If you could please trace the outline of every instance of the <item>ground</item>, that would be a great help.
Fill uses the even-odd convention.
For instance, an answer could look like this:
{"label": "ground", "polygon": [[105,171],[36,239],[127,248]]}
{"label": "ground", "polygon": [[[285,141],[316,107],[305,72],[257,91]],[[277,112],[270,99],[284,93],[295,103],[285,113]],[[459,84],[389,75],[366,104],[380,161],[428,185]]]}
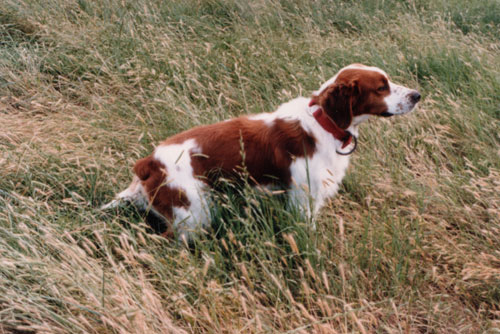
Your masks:
{"label": "ground", "polygon": [[[0,10],[0,333],[499,333],[500,323],[500,16],[500,3],[494,0],[476,1],[457,0],[293,1],[186,0],[182,2],[153,0],[52,1],[2,0]],[[132,208],[104,213],[96,209],[129,184],[133,162],[150,153],[155,144],[170,135],[199,124],[206,124],[242,114],[273,111],[279,104],[299,95],[308,95],[340,68],[355,61],[385,69],[393,81],[419,90],[424,97],[417,110],[406,117],[374,120],[360,127],[359,145],[339,193],[321,213],[316,231],[297,213],[288,209],[276,194],[262,194],[249,187],[231,188],[216,197],[213,229],[190,247],[164,239],[149,230],[142,215]]]}

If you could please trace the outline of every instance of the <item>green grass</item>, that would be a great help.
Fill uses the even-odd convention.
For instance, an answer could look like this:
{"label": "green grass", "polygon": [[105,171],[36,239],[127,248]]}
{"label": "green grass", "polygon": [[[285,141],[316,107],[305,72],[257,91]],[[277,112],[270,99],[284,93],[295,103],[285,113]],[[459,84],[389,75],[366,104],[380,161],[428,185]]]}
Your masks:
{"label": "green grass", "polygon": [[[498,333],[500,326],[500,56],[500,4],[497,0],[479,1],[275,1],[170,1],[5,0],[0,3],[0,303],[0,333]],[[345,65],[358,62],[382,67],[395,82],[419,89],[424,98],[417,111],[403,118],[375,120],[361,127],[360,145],[338,195],[322,211],[314,231],[296,210],[283,204],[282,197],[243,186],[214,195],[214,225],[189,248],[151,233],[142,215],[132,208],[105,213],[96,209],[129,183],[134,161],[148,154],[165,137],[199,124],[206,124],[246,113],[268,112],[297,95],[307,95]]]}

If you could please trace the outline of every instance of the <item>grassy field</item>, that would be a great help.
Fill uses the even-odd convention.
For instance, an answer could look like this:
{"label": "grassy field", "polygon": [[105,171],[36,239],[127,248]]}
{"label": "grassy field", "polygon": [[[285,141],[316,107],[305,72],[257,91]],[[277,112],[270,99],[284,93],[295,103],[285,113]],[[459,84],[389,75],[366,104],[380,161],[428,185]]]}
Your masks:
{"label": "grassy field", "polygon": [[[177,1],[143,0],[1,0],[0,13],[0,333],[500,333],[500,2],[496,0],[473,1],[463,0],[286,1],[192,0]],[[384,68],[395,82],[419,89],[424,98],[417,111],[406,117],[374,120],[360,127],[360,144],[339,193],[321,213],[316,232],[272,195],[259,194],[247,187],[217,197],[213,232],[201,237],[191,249],[149,232],[142,216],[133,209],[104,213],[96,209],[129,183],[134,161],[148,154],[157,142],[181,130],[247,113],[268,112],[297,95],[307,96],[340,68],[355,61]]]}

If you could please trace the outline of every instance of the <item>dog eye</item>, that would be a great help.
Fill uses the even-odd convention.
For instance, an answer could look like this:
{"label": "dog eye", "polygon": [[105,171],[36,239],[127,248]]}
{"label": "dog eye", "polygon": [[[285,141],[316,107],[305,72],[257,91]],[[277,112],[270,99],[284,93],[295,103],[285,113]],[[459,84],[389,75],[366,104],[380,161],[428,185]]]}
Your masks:
{"label": "dog eye", "polygon": [[387,86],[382,86],[378,88],[377,91],[381,92],[384,91],[388,90],[389,87]]}

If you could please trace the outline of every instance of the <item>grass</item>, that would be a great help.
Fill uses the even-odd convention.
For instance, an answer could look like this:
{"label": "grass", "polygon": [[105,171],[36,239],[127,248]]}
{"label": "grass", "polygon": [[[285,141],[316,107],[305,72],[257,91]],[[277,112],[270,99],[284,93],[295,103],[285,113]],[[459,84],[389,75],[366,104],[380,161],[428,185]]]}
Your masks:
{"label": "grass", "polygon": [[[500,6],[498,1],[325,1],[171,1],[4,0],[0,4],[0,291],[0,333],[476,333],[498,333],[500,326],[500,135],[500,39]],[[200,237],[191,249],[150,232],[142,216],[132,208],[104,214],[96,209],[129,183],[133,161],[148,154],[157,142],[184,129],[246,113],[270,111],[294,96],[308,95],[340,68],[355,61],[384,68],[394,81],[419,89],[425,98],[416,112],[404,118],[376,120],[362,126],[360,144],[339,194],[321,211],[316,232],[277,197],[244,186],[215,196],[213,231]]]}

